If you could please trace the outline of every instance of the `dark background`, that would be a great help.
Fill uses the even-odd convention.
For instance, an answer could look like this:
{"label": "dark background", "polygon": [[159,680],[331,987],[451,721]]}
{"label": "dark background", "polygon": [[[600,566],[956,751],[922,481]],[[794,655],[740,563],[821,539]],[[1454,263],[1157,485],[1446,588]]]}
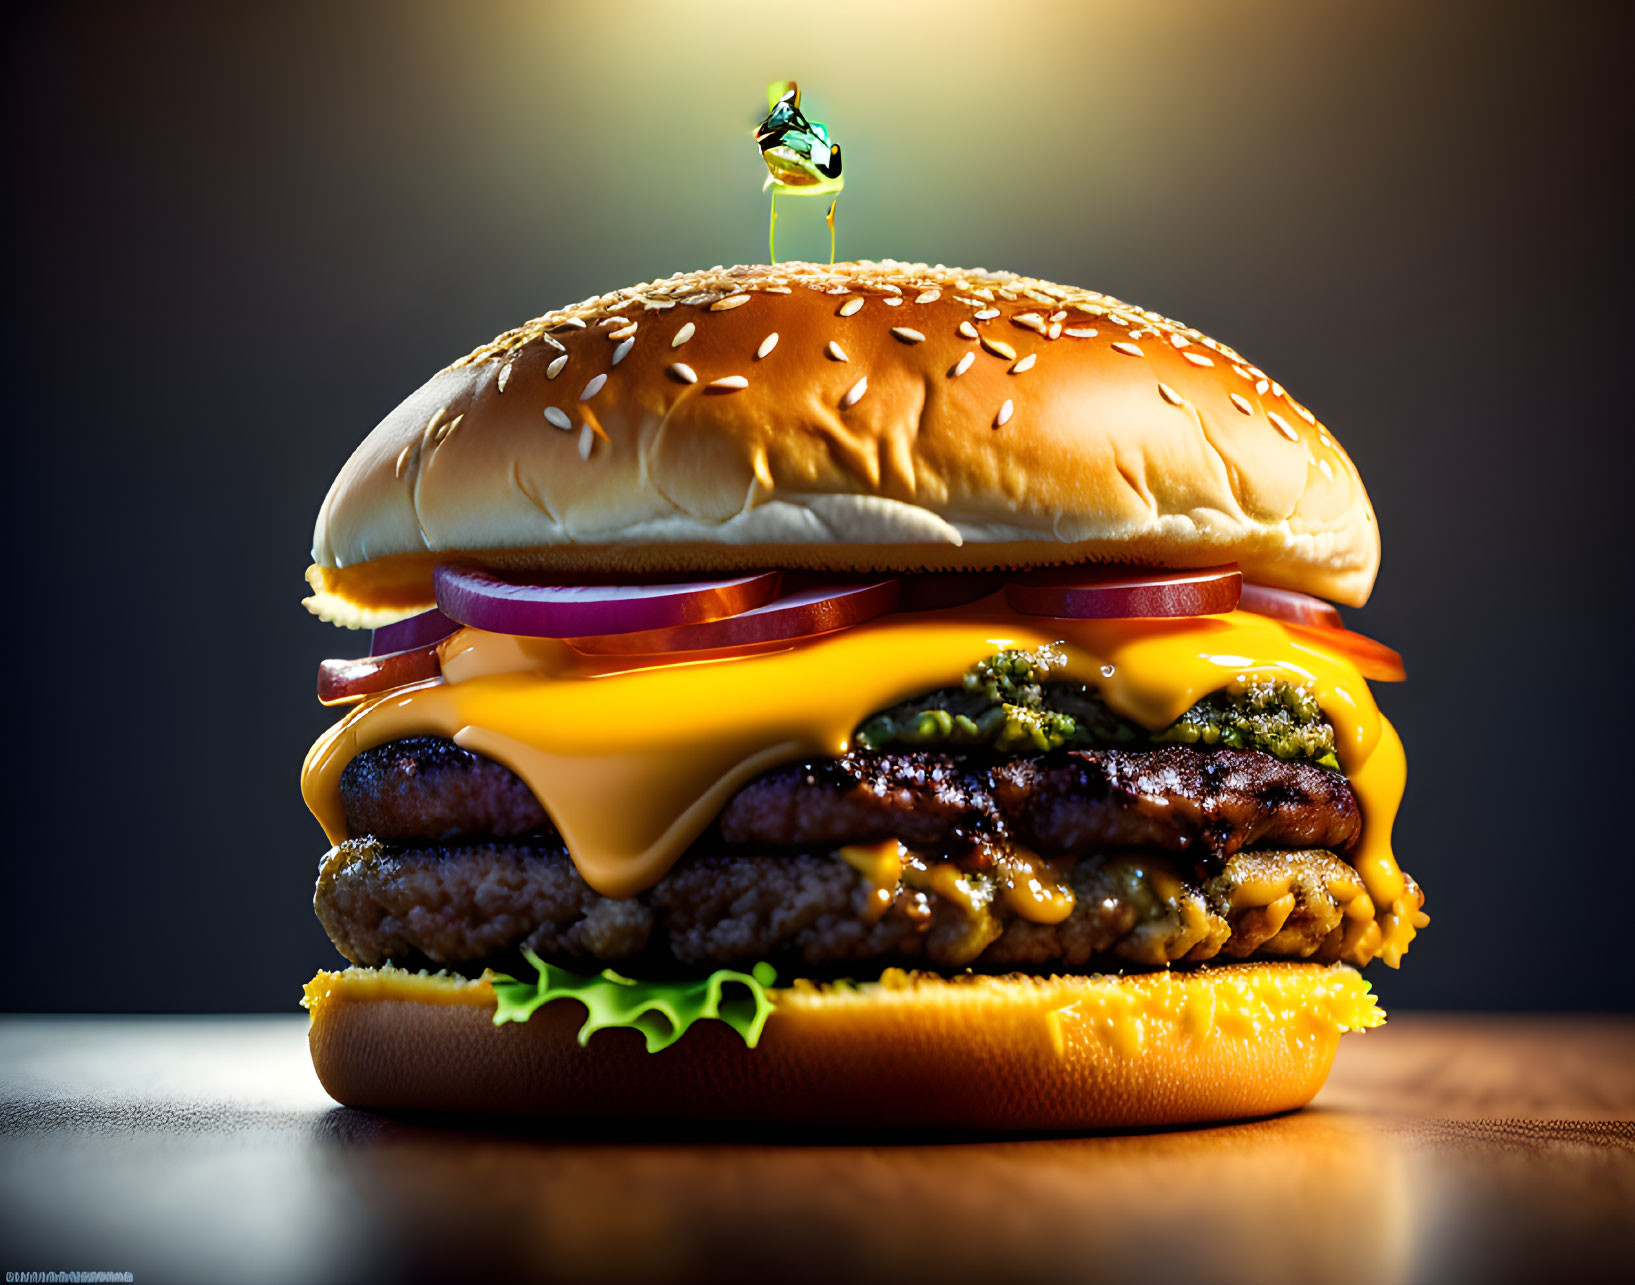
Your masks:
{"label": "dark background", "polygon": [[[1411,754],[1397,851],[1428,891],[1433,921],[1400,974],[1369,970],[1388,1007],[1628,1008],[1627,681],[1632,370],[1627,6],[1560,3],[1011,3],[641,4],[390,4],[13,7],[4,54],[9,605],[6,894],[0,1008],[55,1010],[290,1010],[313,969],[338,962],[309,909],[321,838],[296,789],[303,750],[328,721],[311,692],[318,659],[365,649],[300,608],[311,523],[330,478],[375,421],[438,367],[512,324],[563,302],[672,271],[764,257],[766,209],[750,139],[766,81],[794,74],[847,150],[839,251],[1013,269],[1105,290],[1195,324],[1245,352],[1333,426],[1368,480],[1385,538],[1384,568],[1372,603],[1350,620],[1406,653],[1411,682],[1379,691]],[[779,221],[783,256],[825,252],[816,203]]]}

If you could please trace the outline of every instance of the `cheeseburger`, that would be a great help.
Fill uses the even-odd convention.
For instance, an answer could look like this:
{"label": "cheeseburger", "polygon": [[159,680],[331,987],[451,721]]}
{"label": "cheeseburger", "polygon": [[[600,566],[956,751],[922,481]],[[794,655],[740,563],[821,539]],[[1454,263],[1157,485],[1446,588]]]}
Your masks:
{"label": "cheeseburger", "polygon": [[1103,295],[1006,273],[885,262],[715,268],[604,294],[511,330],[440,372],[376,426],[338,475],[317,517],[308,607],[327,622],[375,631],[370,656],[324,663],[319,697],[346,710],[306,758],[303,793],[332,846],[320,864],[315,911],[349,966],[308,984],[313,1062],[328,1092],[350,1106],[542,1117],[1036,1129],[1139,1126],[1265,1114],[1306,1104],[1324,1081],[1341,1034],[1384,1021],[1359,970],[1377,959],[1394,968],[1427,917],[1390,839],[1405,776],[1402,747],[1367,684],[1402,677],[1396,653],[1343,628],[1336,606],[1366,600],[1379,563],[1376,519],[1355,468],[1330,431],[1257,366],[1199,331]]}

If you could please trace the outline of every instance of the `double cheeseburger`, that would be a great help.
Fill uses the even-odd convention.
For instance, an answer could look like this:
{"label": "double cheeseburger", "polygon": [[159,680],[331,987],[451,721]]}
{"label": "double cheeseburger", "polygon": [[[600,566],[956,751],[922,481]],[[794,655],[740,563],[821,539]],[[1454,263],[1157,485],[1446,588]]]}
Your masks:
{"label": "double cheeseburger", "polygon": [[307,756],[303,795],[333,845],[320,864],[315,911],[348,966],[308,985],[311,1054],[327,1091],[350,1106],[546,1117],[1039,1129],[1134,1126],[1256,1115],[1304,1105],[1323,1083],[1342,1033],[1384,1020],[1358,970],[1377,958],[1394,968],[1426,917],[1390,846],[1405,760],[1365,681],[1401,677],[1396,653],[1343,628],[1335,606],[1365,601],[1379,562],[1375,517],[1354,466],[1326,427],[1253,364],[1198,331],[1103,295],[1016,275],[884,262],[715,269],[630,287],[537,318],[456,361],[387,415],[341,470],[317,518],[308,607],[326,621],[375,632],[370,656],[324,664],[319,696],[348,710]]}

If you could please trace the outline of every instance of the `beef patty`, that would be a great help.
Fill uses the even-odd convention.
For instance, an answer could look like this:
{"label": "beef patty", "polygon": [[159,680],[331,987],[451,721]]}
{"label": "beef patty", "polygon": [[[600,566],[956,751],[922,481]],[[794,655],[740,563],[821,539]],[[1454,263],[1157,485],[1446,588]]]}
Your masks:
{"label": "beef patty", "polygon": [[1239,852],[1203,882],[1183,880],[1165,858],[1117,851],[1061,862],[1058,875],[1073,892],[1072,912],[1052,925],[1014,914],[983,872],[963,873],[961,889],[909,869],[881,901],[875,884],[837,854],[693,851],[653,887],[631,899],[611,900],[589,889],[558,842],[491,842],[410,848],[363,838],[334,848],[320,868],[316,913],[339,950],[357,964],[451,967],[474,973],[486,964],[514,971],[524,946],[569,969],[617,963],[628,971],[782,961],[808,972],[906,964],[993,969],[1080,969],[1096,960],[1152,965],[1254,955],[1331,961],[1346,956],[1348,924],[1368,922],[1374,913],[1354,869],[1327,851]]}
{"label": "beef patty", "polygon": [[[1362,820],[1350,786],[1340,774],[1311,764],[1286,762],[1262,751],[1166,745],[1160,748],[1079,750],[1037,758],[960,756],[927,752],[861,752],[774,769],[743,787],[726,805],[717,823],[721,842],[760,848],[824,847],[892,838],[943,849],[987,836],[1018,840],[1046,854],[1080,853],[1091,848],[1138,847],[1190,854],[1209,870],[1243,848],[1256,845],[1346,851],[1356,840]],[[476,836],[498,839],[553,836],[555,828],[527,786],[507,767],[436,737],[413,737],[376,747],[355,757],[342,772],[340,787],[349,833],[413,845]]]}

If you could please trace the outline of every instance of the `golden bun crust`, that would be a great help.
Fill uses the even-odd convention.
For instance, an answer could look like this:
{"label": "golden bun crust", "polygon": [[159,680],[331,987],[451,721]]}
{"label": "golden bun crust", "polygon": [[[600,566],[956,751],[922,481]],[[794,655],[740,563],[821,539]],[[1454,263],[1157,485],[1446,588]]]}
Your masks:
{"label": "golden bun crust", "polygon": [[1098,559],[1191,567],[1238,561],[1249,578],[1360,605],[1378,569],[1378,529],[1357,471],[1329,432],[1257,367],[1198,331],[1099,294],[1009,274],[887,262],[752,266],[672,276],[552,312],[502,336],[441,372],[389,414],[346,463],[323,504],[314,535],[311,608],[339,624],[372,625],[430,604],[430,567],[455,556],[508,569],[565,572],[685,571],[761,566],[918,569],[1035,565]]}
{"label": "golden bun crust", "polygon": [[308,989],[313,1062],[325,1090],[348,1106],[569,1120],[647,1120],[893,1128],[1012,1130],[1128,1128],[1248,1117],[1295,1109],[1311,1100],[1327,1076],[1341,1032],[1383,1021],[1358,973],[1348,968],[1279,961],[1120,977],[958,978],[896,973],[855,989],[800,986],[772,993],[776,1007],[753,1051],[722,1023],[700,1022],[660,1054],[647,1054],[640,1034],[628,1029],[601,1030],[583,1047],[575,1039],[585,1013],[578,1003],[557,1001],[540,1008],[526,1024],[493,1025],[494,998],[488,984],[373,969],[320,975]]}

